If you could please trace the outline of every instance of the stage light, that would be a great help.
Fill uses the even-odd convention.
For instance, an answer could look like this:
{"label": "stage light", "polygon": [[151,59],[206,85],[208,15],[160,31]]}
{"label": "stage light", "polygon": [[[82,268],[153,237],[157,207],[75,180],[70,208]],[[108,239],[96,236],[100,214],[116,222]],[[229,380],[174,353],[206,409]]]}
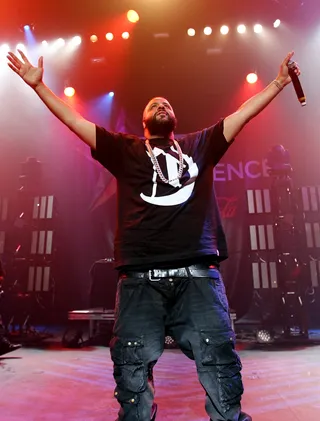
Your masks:
{"label": "stage light", "polygon": [[49,46],[48,45],[48,42],[45,40],[42,41],[42,46],[45,47]]}
{"label": "stage light", "polygon": [[73,37],[71,41],[72,45],[77,46],[81,44],[82,40],[80,36],[77,36]]}
{"label": "stage light", "polygon": [[261,24],[255,24],[254,27],[254,32],[258,34],[258,33],[262,33],[263,29],[263,28]]}
{"label": "stage light", "polygon": [[24,44],[20,43],[18,45],[17,43],[16,50],[20,50],[24,52],[26,52],[26,46],[25,48]]}
{"label": "stage light", "polygon": [[195,36],[196,33],[195,29],[191,28],[190,27],[187,31],[188,36],[192,37]]}
{"label": "stage light", "polygon": [[258,344],[259,343],[272,343],[274,340],[273,336],[271,332],[267,330],[258,330],[256,336]]}
{"label": "stage light", "polygon": [[7,54],[10,50],[10,46],[7,44],[2,44],[0,47],[0,53],[3,54]]}
{"label": "stage light", "polygon": [[35,24],[29,23],[27,24],[26,24],[20,28],[21,32],[23,32],[25,41],[29,48],[36,47],[34,46],[38,43],[37,42],[33,33],[34,29],[34,25]]}
{"label": "stage light", "polygon": [[248,83],[253,84],[257,82],[258,78],[258,77],[256,73],[249,73],[246,78],[246,79]]}
{"label": "stage light", "polygon": [[138,22],[139,20],[139,15],[136,11],[132,10],[129,10],[127,13],[127,18],[129,22],[134,23]]}
{"label": "stage light", "polygon": [[57,48],[63,47],[65,44],[65,40],[62,38],[57,39],[54,43],[54,47]]}
{"label": "stage light", "polygon": [[123,32],[122,34],[122,38],[125,39],[129,39],[130,35],[128,32]]}
{"label": "stage light", "polygon": [[21,32],[29,32],[33,31],[35,26],[34,23],[28,22],[30,23],[23,24],[25,25],[20,25],[19,28]]}
{"label": "stage light", "polygon": [[55,52],[59,49],[63,47],[65,44],[65,40],[62,38],[60,38],[54,41],[55,42],[50,43],[50,50],[51,52]]}
{"label": "stage light", "polygon": [[64,92],[65,96],[69,97],[73,97],[75,93],[75,89],[72,87],[66,87],[64,90]]}
{"label": "stage light", "polygon": [[175,340],[170,336],[166,336],[165,339],[165,345],[173,345],[175,342]]}
{"label": "stage light", "polygon": [[203,33],[204,31],[204,34],[208,36],[212,34],[212,28],[210,27],[205,27]]}
{"label": "stage light", "polygon": [[239,34],[244,34],[246,31],[246,26],[244,24],[240,24],[239,26],[238,24],[237,31]]}
{"label": "stage light", "polygon": [[114,92],[112,91],[111,92],[110,91],[108,95],[110,96],[108,97],[114,97]]}
{"label": "stage light", "polygon": [[222,27],[221,25],[220,32],[222,35],[225,35],[229,33],[229,27],[225,25],[223,25]]}
{"label": "stage light", "polygon": [[35,26],[34,23],[28,22],[30,23],[27,23],[19,25],[19,28],[20,32],[25,33],[34,31]]}
{"label": "stage light", "polygon": [[98,41],[98,37],[95,35],[91,35],[90,37],[90,41],[93,43],[97,42]]}
{"label": "stage light", "polygon": [[106,36],[105,36],[108,41],[109,41],[113,40],[114,36],[112,33],[107,33]]}
{"label": "stage light", "polygon": [[273,24],[274,28],[278,28],[279,27],[281,23],[280,19],[276,19]]}

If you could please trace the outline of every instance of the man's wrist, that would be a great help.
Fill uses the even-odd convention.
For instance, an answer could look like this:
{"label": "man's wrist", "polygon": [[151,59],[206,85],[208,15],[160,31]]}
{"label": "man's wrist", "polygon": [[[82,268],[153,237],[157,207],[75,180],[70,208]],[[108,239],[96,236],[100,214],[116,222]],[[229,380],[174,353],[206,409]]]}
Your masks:
{"label": "man's wrist", "polygon": [[288,84],[287,79],[286,77],[285,79],[283,78],[278,76],[275,80],[275,82],[277,82],[282,89]]}
{"label": "man's wrist", "polygon": [[42,90],[45,86],[45,83],[44,85],[43,81],[39,82],[37,85],[36,84],[33,88],[36,93],[37,93]]}
{"label": "man's wrist", "polygon": [[276,78],[275,80],[273,80],[271,84],[275,85],[279,91],[282,91],[284,87]]}

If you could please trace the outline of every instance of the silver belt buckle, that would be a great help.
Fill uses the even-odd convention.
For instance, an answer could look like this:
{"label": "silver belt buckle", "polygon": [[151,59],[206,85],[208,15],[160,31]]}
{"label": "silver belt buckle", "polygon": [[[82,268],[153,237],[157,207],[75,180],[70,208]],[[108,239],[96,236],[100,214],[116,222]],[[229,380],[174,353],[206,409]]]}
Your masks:
{"label": "silver belt buckle", "polygon": [[155,282],[160,281],[160,278],[154,278],[152,277],[155,271],[156,270],[150,270],[148,271],[149,279],[150,281]]}
{"label": "silver belt buckle", "polygon": [[169,277],[176,277],[180,269],[176,268],[178,269],[169,269],[168,272]]}

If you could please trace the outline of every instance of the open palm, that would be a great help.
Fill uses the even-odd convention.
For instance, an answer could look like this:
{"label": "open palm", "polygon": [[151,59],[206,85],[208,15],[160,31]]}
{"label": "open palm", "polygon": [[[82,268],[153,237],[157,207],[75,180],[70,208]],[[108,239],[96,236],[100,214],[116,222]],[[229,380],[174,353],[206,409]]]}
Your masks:
{"label": "open palm", "polygon": [[43,57],[40,57],[38,61],[38,67],[33,66],[25,55],[20,49],[18,51],[22,59],[21,61],[14,53],[10,52],[8,53],[7,57],[9,61],[8,66],[16,73],[30,86],[34,88],[42,81],[43,73],[44,69],[43,68]]}

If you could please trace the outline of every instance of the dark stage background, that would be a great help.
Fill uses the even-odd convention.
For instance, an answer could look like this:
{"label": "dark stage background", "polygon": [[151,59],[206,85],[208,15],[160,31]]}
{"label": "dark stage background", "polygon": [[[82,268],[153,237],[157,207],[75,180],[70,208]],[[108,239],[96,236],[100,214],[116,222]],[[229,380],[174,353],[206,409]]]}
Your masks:
{"label": "dark stage background", "polygon": [[[248,231],[247,190],[268,188],[271,182],[266,172],[265,161],[268,151],[273,145],[281,143],[290,151],[296,187],[319,185],[319,132],[320,102],[319,57],[320,35],[319,6],[317,1],[260,1],[205,1],[197,0],[145,1],[100,1],[79,3],[73,0],[45,4],[32,0],[23,5],[18,1],[4,2],[0,7],[0,41],[13,45],[24,40],[18,26],[34,21],[36,42],[81,34],[84,39],[77,52],[71,55],[56,54],[45,58],[45,82],[62,97],[65,84],[70,84],[76,88],[76,95],[68,101],[86,117],[110,130],[129,132],[142,135],[141,119],[144,105],[152,96],[164,96],[172,103],[179,122],[178,133],[184,133],[197,130],[215,123],[218,119],[236,110],[241,103],[260,90],[276,77],[280,63],[289,51],[294,50],[302,71],[301,80],[307,94],[308,106],[302,109],[298,103],[292,86],[288,86],[267,109],[246,127],[215,170],[216,188],[229,242],[230,259],[222,266],[232,305],[241,316],[249,309],[253,293]],[[33,156],[43,163],[43,183],[45,193],[56,196],[58,213],[55,219],[55,247],[57,251],[54,263],[56,288],[54,314],[55,319],[66,317],[67,310],[87,307],[90,281],[89,270],[94,261],[112,256],[112,244],[115,226],[115,182],[111,175],[91,159],[89,149],[79,141],[49,113],[31,90],[5,67],[5,58],[1,56],[0,77],[0,195],[10,197],[12,222],[17,211],[14,206],[19,185],[20,163]],[[241,20],[251,28],[257,21],[266,27],[265,32],[259,36],[250,31],[242,37],[233,30],[224,38],[219,33],[220,24],[227,23],[233,29]],[[4,258],[9,275],[14,249],[12,224],[8,223]],[[192,38],[186,36],[186,28],[194,27],[200,31],[205,25],[212,25],[215,33],[207,38],[199,34]],[[127,28],[132,34],[128,41],[117,38],[108,44],[102,36],[108,30],[120,33]],[[125,13],[130,7],[140,12],[140,22],[134,27],[125,22]],[[258,72],[259,80],[255,85],[246,84],[245,77],[251,70]],[[103,39],[92,45],[88,39],[93,32]],[[271,25],[279,17],[284,23],[277,30]],[[314,321],[319,313],[314,306],[311,312]],[[31,50],[31,59],[35,60],[38,52]],[[105,95],[111,90],[115,92],[113,99]],[[170,37],[154,37],[161,33],[168,33]]]}

